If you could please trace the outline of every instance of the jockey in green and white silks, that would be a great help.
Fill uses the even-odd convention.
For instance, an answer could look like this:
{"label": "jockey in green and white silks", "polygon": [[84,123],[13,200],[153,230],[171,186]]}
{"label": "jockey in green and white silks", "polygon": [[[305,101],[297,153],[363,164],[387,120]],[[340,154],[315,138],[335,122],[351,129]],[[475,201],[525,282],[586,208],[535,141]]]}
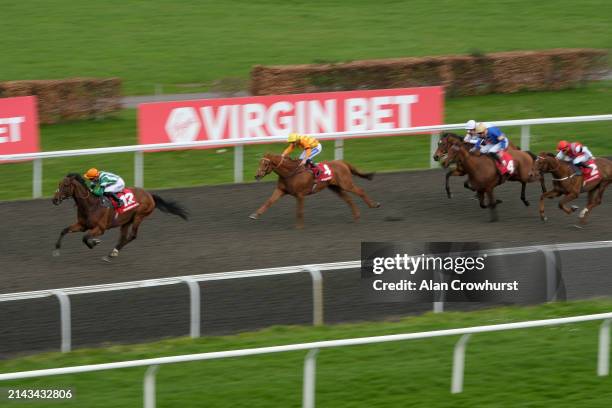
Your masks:
{"label": "jockey in green and white silks", "polygon": [[121,177],[112,173],[104,171],[99,171],[95,168],[91,168],[84,174],[84,178],[91,181],[92,183],[91,189],[93,193],[98,196],[105,195],[112,197],[117,203],[120,208],[123,204],[122,200],[116,195],[125,188],[125,182]]}

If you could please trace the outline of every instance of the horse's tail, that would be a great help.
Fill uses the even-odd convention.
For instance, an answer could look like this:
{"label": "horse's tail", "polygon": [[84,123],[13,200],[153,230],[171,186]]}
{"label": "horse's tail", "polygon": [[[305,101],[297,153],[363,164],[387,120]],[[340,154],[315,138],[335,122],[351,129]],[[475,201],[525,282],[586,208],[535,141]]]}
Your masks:
{"label": "horse's tail", "polygon": [[345,161],[343,161],[348,167],[353,175],[355,175],[365,179],[372,180],[375,174],[374,172],[368,173],[364,173],[355,168],[354,166],[349,163]]}
{"label": "horse's tail", "polygon": [[152,194],[155,203],[155,207],[160,209],[162,212],[176,215],[180,217],[185,220],[187,220],[189,215],[187,210],[175,201],[167,201],[163,199],[159,196],[155,194]]}

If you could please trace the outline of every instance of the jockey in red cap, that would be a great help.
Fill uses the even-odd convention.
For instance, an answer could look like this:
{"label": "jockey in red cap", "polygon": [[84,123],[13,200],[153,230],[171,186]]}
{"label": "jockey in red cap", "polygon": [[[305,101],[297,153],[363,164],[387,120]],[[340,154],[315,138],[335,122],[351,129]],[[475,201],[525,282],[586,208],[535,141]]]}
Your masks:
{"label": "jockey in red cap", "polygon": [[571,143],[565,140],[561,140],[557,146],[558,153],[556,157],[557,159],[572,163],[576,168],[576,175],[582,175],[581,167],[587,167],[587,162],[594,157],[588,148],[580,143],[576,142]]}

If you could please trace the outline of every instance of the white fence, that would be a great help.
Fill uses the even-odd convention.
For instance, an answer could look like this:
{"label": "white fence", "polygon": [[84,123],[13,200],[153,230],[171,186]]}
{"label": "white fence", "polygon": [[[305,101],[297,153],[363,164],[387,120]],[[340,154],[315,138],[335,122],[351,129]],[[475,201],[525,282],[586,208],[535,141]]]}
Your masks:
{"label": "white fence", "polygon": [[[198,282],[280,275],[300,273],[309,273],[312,279],[312,290],[313,308],[312,313],[314,325],[322,325],[324,321],[323,288],[323,281],[321,272],[338,270],[357,269],[362,265],[360,261],[330,263],[275,268],[195,275],[106,284],[58,289],[4,294],[0,294],[0,302],[19,301],[54,296],[58,298],[60,307],[61,341],[61,350],[66,353],[72,349],[72,329],[70,295],[74,295],[152,287],[177,284],[188,284],[190,300],[190,336],[194,338],[201,336],[201,310],[200,287]],[[546,263],[547,301],[554,301],[558,285],[555,251],[588,250],[612,247],[612,241],[595,241],[589,242],[517,247],[485,250],[488,257],[532,253],[542,253]],[[433,312],[442,312],[444,308],[444,299],[442,295],[433,302]],[[444,256],[462,255],[450,253]]]}
{"label": "white fence", "polygon": [[159,365],[186,362],[249,356],[255,355],[308,350],[304,361],[303,376],[302,408],[314,408],[316,400],[316,358],[320,349],[412,340],[461,335],[454,348],[451,388],[451,393],[461,393],[463,389],[465,358],[465,348],[471,335],[476,334],[539,327],[544,327],[591,321],[603,320],[599,330],[599,340],[597,364],[597,376],[609,376],[610,324],[612,320],[612,312],[598,314],[493,325],[402,334],[335,340],[267,347],[195,354],[79,366],[0,374],[0,381],[100,371],[106,370],[148,366],[143,383],[143,404],[145,408],[154,408],[156,404],[155,378]]}
{"label": "white fence", "polygon": [[[243,139],[231,139],[208,141],[200,141],[185,143],[167,143],[113,147],[44,152],[20,154],[0,155],[0,163],[4,161],[33,160],[33,198],[42,197],[42,160],[46,158],[56,158],[103,154],[134,152],[134,186],[139,187],[144,187],[144,176],[143,167],[144,157],[143,152],[196,148],[211,146],[219,147],[224,146],[235,146],[234,157],[234,182],[243,182],[243,145],[284,141],[286,137],[274,136]],[[320,133],[315,136],[322,140],[335,140],[335,159],[343,159],[343,140],[347,139],[412,134],[422,134],[431,133],[430,157],[436,149],[439,138],[439,132],[464,128],[464,123],[433,126],[427,126],[393,129],[350,132]],[[572,123],[600,121],[612,121],[612,114],[601,115],[529,119],[519,120],[491,121],[487,122],[499,126],[521,126],[521,149],[529,150],[531,125]],[[437,163],[430,158],[431,167],[437,167]]]}

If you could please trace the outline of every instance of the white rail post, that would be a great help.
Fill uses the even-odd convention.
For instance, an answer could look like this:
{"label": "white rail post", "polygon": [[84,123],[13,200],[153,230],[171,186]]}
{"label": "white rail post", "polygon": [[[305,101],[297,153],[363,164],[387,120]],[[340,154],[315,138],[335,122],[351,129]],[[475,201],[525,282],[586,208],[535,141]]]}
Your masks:
{"label": "white rail post", "polygon": [[343,152],[344,140],[342,139],[335,139],[334,145],[335,145],[334,155],[334,159],[337,160],[343,160],[344,157]]}
{"label": "white rail post", "polygon": [[143,157],[144,155],[142,151],[136,151],[134,154],[134,183],[135,187],[144,188],[144,180]]}
{"label": "white rail post", "polygon": [[234,183],[242,183],[243,181],[244,170],[243,163],[244,149],[242,145],[238,145],[234,147]]}
{"label": "white rail post", "polygon": [[598,366],[597,370],[598,376],[609,376],[609,363],[610,357],[609,353],[610,345],[610,327],[612,319],[607,319],[603,321],[600,327],[599,336],[598,361]]}
{"label": "white rail post", "polygon": [[[441,291],[435,291],[433,294],[434,298],[433,305],[433,313],[442,313],[444,310],[445,295],[446,293],[444,289],[439,290]],[[442,271],[434,271],[434,273],[437,273],[440,284],[444,282],[444,275]]]}
{"label": "white rail post", "polygon": [[433,155],[434,155],[437,149],[440,138],[440,133],[433,133],[431,134],[430,145],[430,153],[429,157],[430,163],[430,168],[438,168],[439,166],[438,162],[437,162],[433,159]]}
{"label": "white rail post", "polygon": [[557,277],[557,264],[555,254],[549,249],[540,249],[540,251],[544,257],[545,262],[546,274],[547,289],[546,300],[548,302],[553,302],[557,300],[557,292],[559,283]]}
{"label": "white rail post", "polygon": [[529,150],[530,146],[530,126],[528,125],[522,125],[521,128],[521,150],[525,151]]}
{"label": "white rail post", "polygon": [[302,408],[314,408],[316,400],[315,392],[316,390],[316,358],[320,349],[312,349],[307,354],[304,361],[303,395]]}
{"label": "white rail post", "polygon": [[199,338],[201,333],[200,328],[201,303],[200,300],[200,288],[198,282],[192,278],[186,277],[182,279],[188,286],[190,293],[190,338]]}
{"label": "white rail post", "polygon": [[155,408],[156,404],[156,376],[159,366],[157,365],[152,365],[147,368],[144,379],[143,384],[143,402],[144,408]]}
{"label": "white rail post", "polygon": [[466,345],[468,341],[472,334],[464,334],[459,340],[456,344],[454,350],[453,363],[452,376],[451,393],[461,393],[463,390],[464,368],[465,364],[465,351]]}
{"label": "white rail post", "polygon": [[33,185],[32,183],[33,188],[32,193],[33,191],[33,198],[38,198],[42,197],[42,159],[38,158],[33,160]]}
{"label": "white rail post", "polygon": [[310,266],[306,266],[305,269],[312,277],[313,299],[313,325],[318,326],[323,325],[324,321],[323,310],[323,285],[321,272],[317,269]]}
{"label": "white rail post", "polygon": [[58,298],[60,306],[61,330],[61,352],[71,352],[71,310],[69,297],[63,291],[59,290],[53,290],[52,293]]}

